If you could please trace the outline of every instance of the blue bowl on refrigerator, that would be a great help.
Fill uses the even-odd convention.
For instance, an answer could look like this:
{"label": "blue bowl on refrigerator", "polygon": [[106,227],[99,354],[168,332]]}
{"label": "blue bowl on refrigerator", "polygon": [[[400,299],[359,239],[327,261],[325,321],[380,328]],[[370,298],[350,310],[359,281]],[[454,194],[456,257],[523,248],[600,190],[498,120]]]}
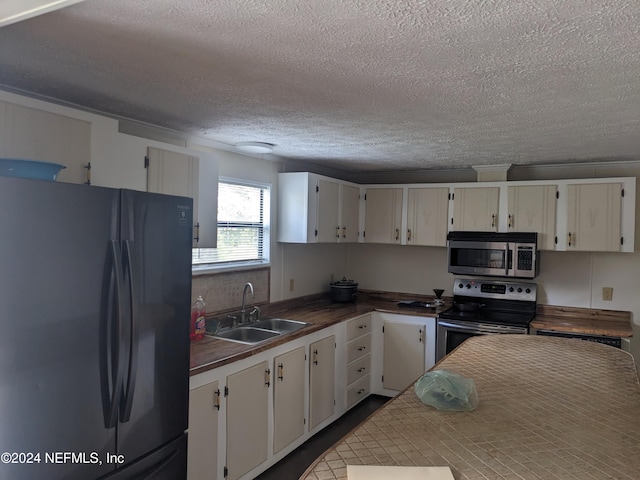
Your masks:
{"label": "blue bowl on refrigerator", "polygon": [[51,180],[55,181],[59,172],[66,167],[63,165],[49,162],[37,161],[33,160],[15,159],[0,158],[0,175],[4,176],[25,178],[47,180]]}

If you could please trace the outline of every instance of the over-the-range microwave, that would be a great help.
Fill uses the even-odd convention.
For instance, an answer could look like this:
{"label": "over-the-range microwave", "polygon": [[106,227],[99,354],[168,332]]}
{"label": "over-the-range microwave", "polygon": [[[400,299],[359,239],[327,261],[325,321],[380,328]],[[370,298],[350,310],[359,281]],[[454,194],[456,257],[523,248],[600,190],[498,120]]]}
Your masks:
{"label": "over-the-range microwave", "polygon": [[537,232],[484,232],[456,231],[448,233],[448,272],[456,274],[521,278],[535,278],[539,272],[539,257],[537,249]]}

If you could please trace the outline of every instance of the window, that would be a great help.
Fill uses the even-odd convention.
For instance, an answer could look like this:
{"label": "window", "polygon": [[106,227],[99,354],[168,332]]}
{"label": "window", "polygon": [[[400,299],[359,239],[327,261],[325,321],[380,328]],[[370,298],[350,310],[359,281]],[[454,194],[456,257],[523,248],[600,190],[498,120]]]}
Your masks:
{"label": "window", "polygon": [[192,262],[194,266],[229,266],[253,264],[264,264],[269,262],[270,232],[270,187],[266,185],[261,185],[226,179],[221,179],[218,188],[217,248],[205,248],[193,249]]}

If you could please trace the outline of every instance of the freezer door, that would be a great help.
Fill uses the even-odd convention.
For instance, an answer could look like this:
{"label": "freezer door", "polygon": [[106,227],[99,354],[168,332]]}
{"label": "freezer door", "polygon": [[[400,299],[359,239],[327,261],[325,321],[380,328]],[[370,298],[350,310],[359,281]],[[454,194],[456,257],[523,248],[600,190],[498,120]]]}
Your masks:
{"label": "freezer door", "polygon": [[119,469],[114,473],[99,480],[186,480],[186,471],[185,467],[187,455],[187,435],[183,434],[182,436],[139,460],[131,464]]}
{"label": "freezer door", "polygon": [[124,264],[125,289],[129,292],[133,314],[131,328],[125,335],[125,341],[130,345],[128,363],[124,380],[118,432],[118,451],[129,463],[181,436],[188,427],[189,343],[189,327],[191,296],[192,199],[132,191],[122,191],[122,229],[121,233]]}
{"label": "freezer door", "polygon": [[[0,177],[0,330],[0,452],[10,452],[10,463],[0,463],[0,479],[46,479],[84,480],[96,478],[115,468],[104,461],[108,453],[116,453],[115,428],[105,428],[110,402],[119,393],[114,390],[115,373],[113,363],[117,343],[112,336],[117,321],[116,290],[113,258],[117,253],[119,192],[115,190],[45,181]],[[100,322],[108,311],[112,317],[108,321]]]}

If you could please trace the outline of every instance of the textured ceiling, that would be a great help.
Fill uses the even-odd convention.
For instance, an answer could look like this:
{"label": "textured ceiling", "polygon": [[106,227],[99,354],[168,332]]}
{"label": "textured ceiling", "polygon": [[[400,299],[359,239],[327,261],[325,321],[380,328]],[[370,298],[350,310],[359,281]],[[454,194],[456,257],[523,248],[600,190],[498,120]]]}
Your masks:
{"label": "textured ceiling", "polygon": [[228,146],[245,140],[275,143],[273,155],[352,172],[461,167],[472,165],[549,163],[601,160],[640,159],[640,0],[477,0],[272,0],[89,0],[52,13],[0,28],[0,88],[21,91],[164,127]]}

